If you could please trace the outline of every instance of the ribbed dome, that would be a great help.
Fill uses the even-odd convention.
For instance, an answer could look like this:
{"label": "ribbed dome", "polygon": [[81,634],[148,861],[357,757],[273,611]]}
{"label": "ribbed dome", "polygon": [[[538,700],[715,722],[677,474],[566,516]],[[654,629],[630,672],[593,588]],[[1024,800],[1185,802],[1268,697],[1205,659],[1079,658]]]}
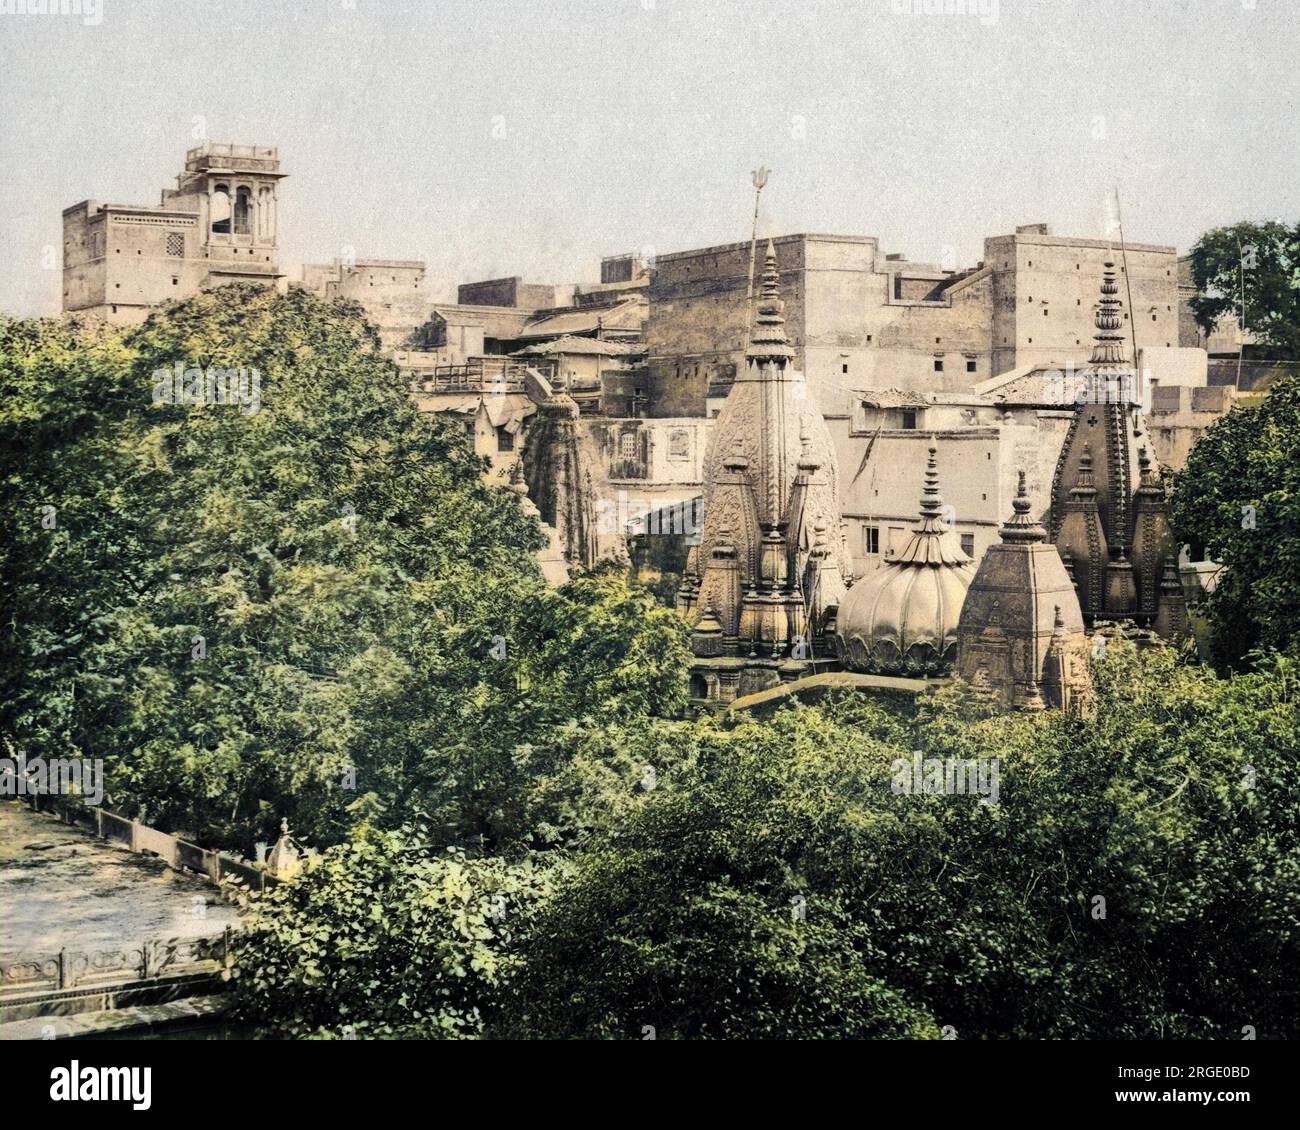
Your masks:
{"label": "ribbed dome", "polygon": [[973,560],[962,551],[957,533],[944,523],[938,485],[935,447],[930,446],[920,521],[904,551],[850,589],[837,617],[836,648],[842,662],[850,669],[875,673],[909,675],[946,673],[954,664],[957,648],[957,630],[961,609],[975,572]]}

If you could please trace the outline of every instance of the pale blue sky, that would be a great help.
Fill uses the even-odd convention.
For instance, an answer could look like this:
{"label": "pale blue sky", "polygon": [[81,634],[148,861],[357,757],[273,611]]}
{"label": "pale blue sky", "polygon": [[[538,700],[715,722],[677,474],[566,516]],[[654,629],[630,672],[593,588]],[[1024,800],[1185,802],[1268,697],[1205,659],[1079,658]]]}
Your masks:
{"label": "pale blue sky", "polygon": [[949,247],[961,265],[980,258],[983,237],[1044,220],[1061,234],[1100,235],[1108,184],[1121,182],[1128,239],[1187,247],[1204,228],[1245,218],[1300,217],[1300,2],[1275,0],[980,0],[996,17],[921,14],[931,0],[511,0],[103,0],[103,23],[88,27],[76,16],[0,15],[0,311],[57,313],[60,277],[42,263],[61,242],[60,210],[81,199],[152,204],[179,169],[200,117],[211,140],[278,145],[289,177],[281,186],[281,264],[291,271],[353,245],[360,257],[424,258],[439,285],[511,273],[546,282],[595,281],[600,256],[643,246],[665,252],[748,238],[751,169],[761,162],[775,170],[764,194],[765,230],[879,235],[886,249],[937,261]]}

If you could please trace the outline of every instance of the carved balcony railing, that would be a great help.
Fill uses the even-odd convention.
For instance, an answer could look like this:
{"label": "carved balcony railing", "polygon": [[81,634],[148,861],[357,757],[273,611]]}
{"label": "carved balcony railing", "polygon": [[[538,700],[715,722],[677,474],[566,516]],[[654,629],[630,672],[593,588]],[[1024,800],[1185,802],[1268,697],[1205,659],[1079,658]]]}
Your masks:
{"label": "carved balcony railing", "polygon": [[64,948],[55,953],[11,955],[0,960],[0,1003],[21,997],[48,992],[116,987],[167,977],[219,972],[231,962],[233,931],[228,927],[220,934],[203,937],[146,940],[138,946],[118,949],[79,950]]}

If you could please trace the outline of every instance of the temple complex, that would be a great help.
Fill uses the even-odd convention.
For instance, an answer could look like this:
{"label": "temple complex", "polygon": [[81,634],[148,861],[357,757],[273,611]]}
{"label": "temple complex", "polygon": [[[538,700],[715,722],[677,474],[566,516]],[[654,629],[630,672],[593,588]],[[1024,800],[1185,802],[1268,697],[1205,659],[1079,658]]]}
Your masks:
{"label": "temple complex", "polygon": [[[758,297],[752,297],[753,241],[658,255],[636,252],[605,258],[598,284],[539,284],[515,275],[459,284],[452,302],[417,258],[357,258],[352,247],[330,264],[304,266],[302,284],[325,299],[358,302],[422,409],[459,419],[491,482],[514,488],[535,509],[547,542],[538,565],[552,584],[605,560],[627,564],[642,578],[681,576],[676,603],[692,627],[692,698],[720,703],[840,667],[871,681],[943,677],[957,670],[1013,706],[1063,706],[1080,698],[1078,644],[1084,629],[1176,639],[1188,635],[1187,601],[1213,582],[1212,563],[1181,562],[1171,532],[1160,465],[1178,467],[1201,430],[1230,407],[1241,389],[1207,384],[1207,355],[1186,305],[1194,292],[1171,247],[1127,243],[1118,272],[1111,240],[1065,237],[1032,223],[984,240],[984,258],[973,266],[913,263],[868,236],[788,233],[766,241]],[[270,146],[206,143],[186,153],[185,170],[155,208],[82,202],[64,211],[64,308],[81,316],[134,324],[165,302],[232,281],[287,286],[278,261],[279,152]]]}
{"label": "temple complex", "polygon": [[1011,513],[976,568],[941,497],[936,443],[930,441],[918,522],[906,543],[856,582],[843,554],[835,487],[837,468],[819,412],[807,406],[803,377],[792,366],[771,245],[744,373],[727,393],[707,461],[704,537],[690,558],[677,603],[693,624],[692,698],[726,702],[838,666],[884,681],[959,675],[1008,709],[1087,711],[1091,701],[1087,627],[1093,624],[1172,639],[1187,633],[1186,611],[1163,486],[1146,448],[1133,371],[1126,363],[1113,267],[1106,264],[1090,365],[1083,374],[1052,484],[1051,535],[1035,516],[1023,468]]}

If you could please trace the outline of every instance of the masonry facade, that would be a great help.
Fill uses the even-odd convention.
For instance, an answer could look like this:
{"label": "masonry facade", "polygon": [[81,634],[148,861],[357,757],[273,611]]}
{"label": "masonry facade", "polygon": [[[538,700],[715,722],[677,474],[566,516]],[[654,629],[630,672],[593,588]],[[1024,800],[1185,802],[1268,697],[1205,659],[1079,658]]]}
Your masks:
{"label": "masonry facade", "polygon": [[185,298],[227,282],[252,281],[273,285],[281,277],[278,267],[278,186],[284,175],[276,148],[251,145],[206,143],[187,152],[184,170],[177,178],[177,189],[163,189],[159,206],[105,204],[84,200],[63,211],[63,308],[120,324],[137,324],[162,302]]}
{"label": "masonry facade", "polygon": [[[791,367],[826,425],[837,467],[846,579],[880,570],[906,548],[915,514],[917,475],[933,443],[941,466],[962,468],[947,483],[945,520],[965,553],[976,561],[998,540],[1023,470],[1033,514],[1046,513],[1053,468],[1072,417],[1057,367],[1087,366],[1102,267],[1115,250],[1110,242],[1057,236],[1033,223],[984,241],[984,259],[971,268],[911,262],[868,236],[792,234],[770,240]],[[458,414],[500,478],[514,470],[542,404],[562,394],[579,415],[563,428],[565,458],[582,462],[596,512],[627,534],[651,512],[697,502],[711,433],[734,382],[744,378],[757,295],[748,298],[753,248],[743,241],[657,256],[627,253],[603,259],[598,283],[553,286],[513,276],[461,283],[454,302],[442,301],[421,260],[353,257],[303,268],[302,285],[324,298],[359,302],[424,409]],[[141,321],[157,304],[236,279],[282,284],[277,258],[279,155],[272,147],[207,143],[186,153],[185,169],[157,207],[80,203],[64,211],[64,308],[127,323]],[[1147,409],[1150,455],[1178,468],[1200,431],[1231,405],[1235,389],[1206,387],[1205,352],[1185,317],[1191,286],[1173,248],[1134,243],[1116,263],[1120,331],[1154,386]]]}

